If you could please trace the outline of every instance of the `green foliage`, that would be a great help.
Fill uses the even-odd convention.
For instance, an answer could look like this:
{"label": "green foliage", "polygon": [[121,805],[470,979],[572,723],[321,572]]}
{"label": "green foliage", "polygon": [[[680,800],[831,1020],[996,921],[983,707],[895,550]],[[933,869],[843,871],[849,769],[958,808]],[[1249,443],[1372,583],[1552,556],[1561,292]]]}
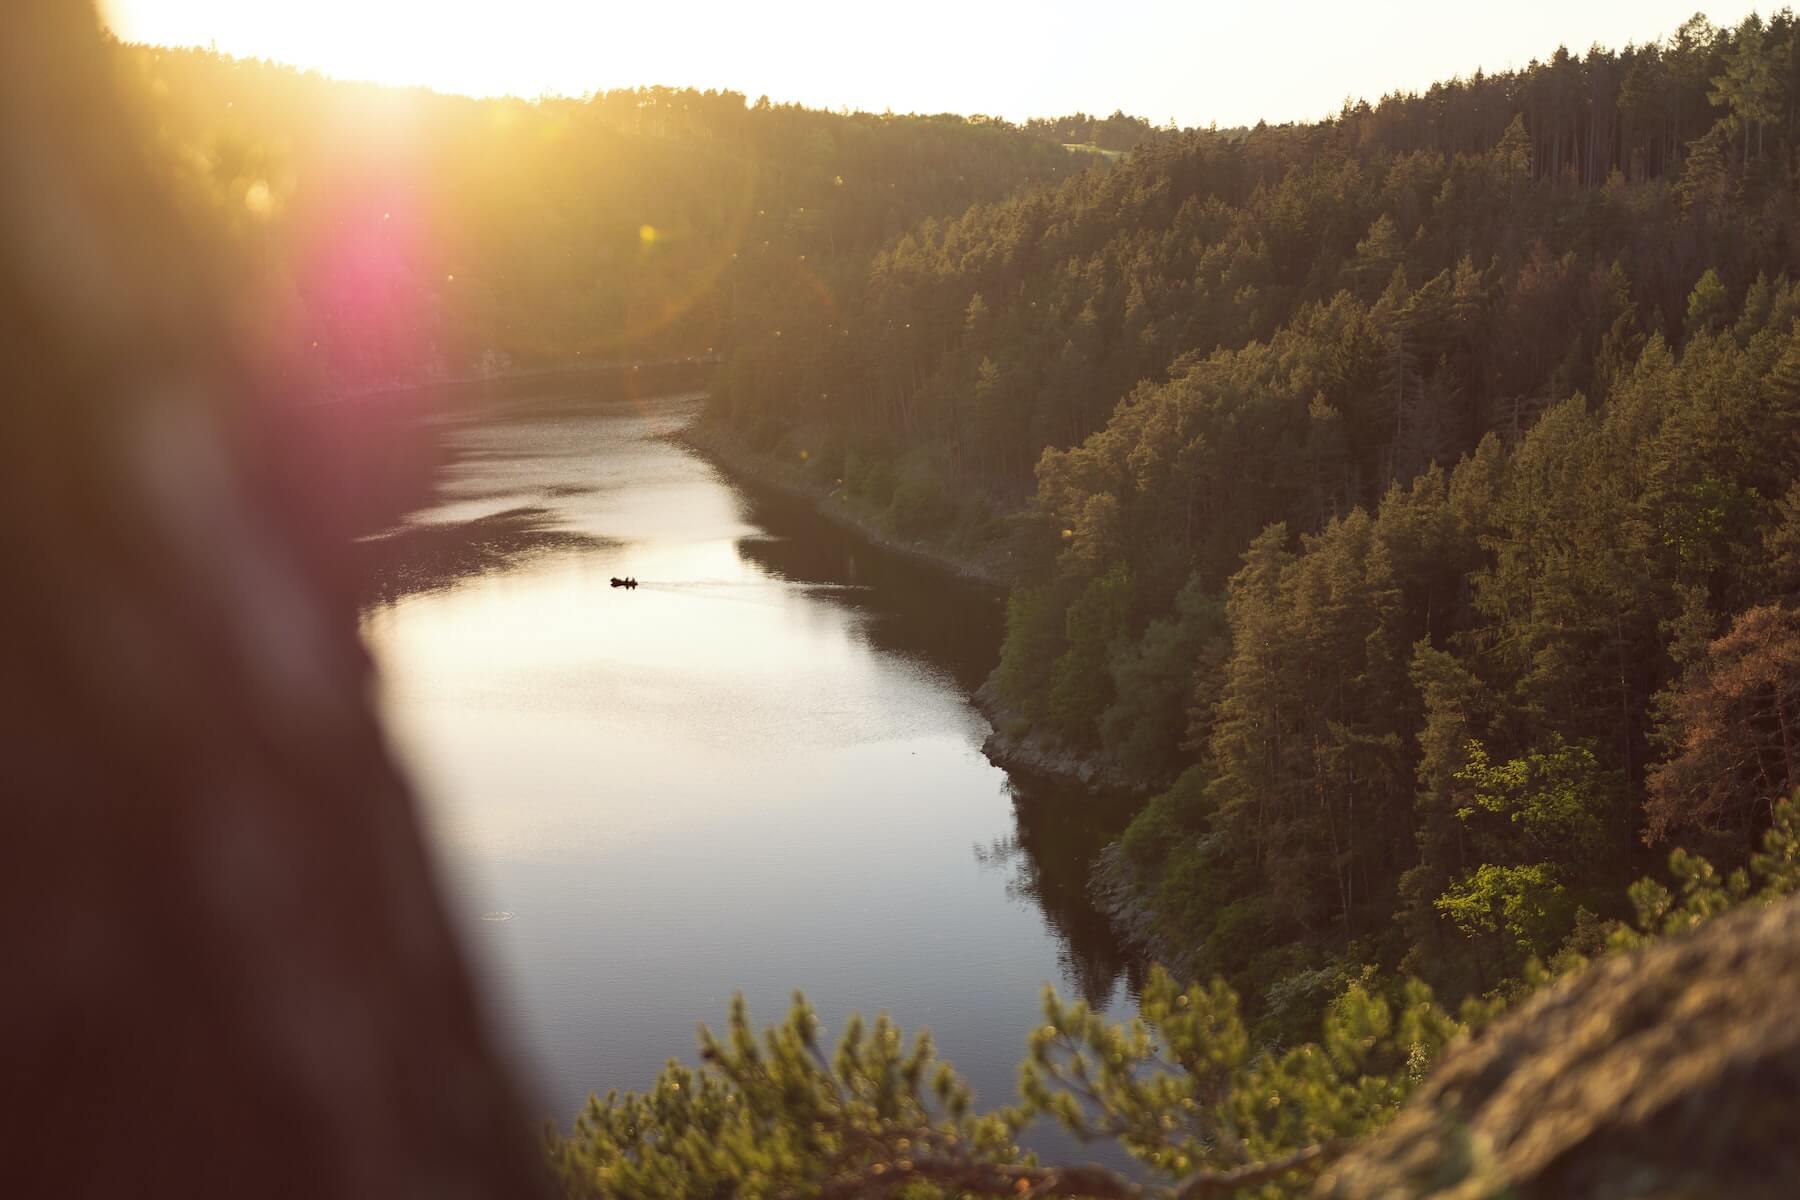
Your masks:
{"label": "green foliage", "polygon": [[1183,842],[1194,839],[1206,828],[1210,810],[1207,794],[1207,779],[1202,768],[1191,768],[1180,776],[1168,790],[1157,795],[1135,816],[1120,839],[1121,850],[1134,862],[1146,866],[1161,861]]}
{"label": "green foliage", "polygon": [[1419,983],[1400,985],[1391,997],[1369,980],[1354,982],[1329,1005],[1320,1039],[1288,1050],[1254,1049],[1238,1010],[1237,997],[1220,982],[1183,989],[1159,970],[1146,985],[1138,1019],[1121,1028],[1101,1021],[1079,1003],[1064,1006],[1052,995],[1046,999],[1046,1024],[1033,1035],[1020,1086],[1030,1109],[1050,1112],[1081,1138],[1114,1138],[1156,1171],[1179,1180],[1199,1169],[1276,1161],[1297,1151],[1366,1134],[1388,1120],[1443,1047],[1461,1029]]}
{"label": "green foliage", "polygon": [[870,1190],[889,1173],[902,1178],[933,1162],[1010,1164],[1019,1160],[1014,1142],[1022,1117],[1014,1112],[974,1115],[967,1086],[947,1063],[936,1061],[929,1036],[921,1033],[909,1046],[885,1016],[868,1026],[853,1017],[829,1059],[819,1044],[819,1021],[801,996],[785,1023],[756,1038],[741,997],[734,1001],[724,1040],[702,1029],[699,1072],[671,1062],[648,1094],[592,1098],[568,1137],[550,1136],[550,1159],[567,1195],[671,1200],[729,1195],[750,1198],[818,1194],[825,1185],[863,1180]]}
{"label": "green foliage", "polygon": [[1089,582],[1069,607],[1065,619],[1065,651],[1053,666],[1047,715],[1059,733],[1074,745],[1091,745],[1098,740],[1097,720],[1114,698],[1114,683],[1108,668],[1116,644],[1127,632],[1132,602],[1132,579],[1128,566],[1119,563]]}
{"label": "green foliage", "polygon": [[[1579,905],[1606,907],[1605,891],[1629,876],[1631,834],[1704,836],[1706,853],[1734,867],[1749,853],[1773,799],[1798,785],[1788,748],[1800,737],[1800,661],[1788,561],[1790,506],[1796,460],[1770,452],[1769,430],[1794,437],[1793,319],[1773,330],[1766,314],[1790,309],[1795,289],[1786,281],[1751,290],[1741,336],[1709,333],[1678,353],[1656,335],[1612,376],[1604,406],[1576,397],[1545,408],[1512,444],[1489,436],[1449,472],[1424,471],[1409,489],[1391,488],[1374,515],[1329,519],[1295,549],[1284,528],[1251,540],[1227,592],[1231,647],[1207,712],[1209,736],[1195,754],[1216,802],[1207,830],[1137,871],[1171,945],[1249,985],[1251,965],[1233,947],[1300,938],[1323,952],[1345,933],[1395,931],[1372,948],[1381,963],[1424,973],[1453,997],[1487,989],[1570,932]],[[1141,399],[1089,444],[1057,459],[1055,505],[1074,512],[1083,502],[1082,486],[1116,488],[1099,464],[1116,460],[1113,433],[1140,420]],[[1148,463],[1160,451],[1144,441],[1122,461]],[[1114,540],[1130,546],[1131,502]],[[1197,870],[1195,845],[1206,845],[1210,870]],[[1267,977],[1245,992],[1258,1004]],[[1143,438],[1159,427],[1144,413]]]}
{"label": "green foliage", "polygon": [[1485,863],[1457,881],[1435,902],[1438,909],[1468,938],[1490,935],[1503,937],[1513,960],[1521,964],[1527,956],[1545,953],[1549,949],[1564,906],[1564,892],[1549,864],[1540,863],[1521,866],[1504,866]]}
{"label": "green foliage", "polygon": [[1686,308],[1685,334],[1689,339],[1713,333],[1726,321],[1729,315],[1729,301],[1724,287],[1716,271],[1709,267],[1702,275],[1689,295]]}
{"label": "green foliage", "polygon": [[1457,876],[1434,902],[1434,907],[1467,939],[1498,947],[1494,965],[1506,972],[1518,971],[1528,958],[1545,956],[1568,931],[1575,914],[1565,886],[1603,854],[1616,822],[1610,820],[1613,790],[1591,747],[1569,744],[1555,734],[1545,746],[1503,763],[1493,763],[1481,741],[1470,739],[1463,750],[1463,765],[1452,774],[1460,804],[1456,811],[1481,864]]}
{"label": "green foliage", "polygon": [[948,525],[956,516],[956,505],[940,484],[928,474],[913,474],[893,489],[890,510],[890,519],[896,533],[904,537],[912,538],[938,531]]}
{"label": "green foliage", "polygon": [[1109,663],[1114,698],[1098,722],[1103,743],[1123,767],[1140,778],[1165,779],[1180,765],[1183,746],[1196,726],[1189,704],[1198,704],[1201,714],[1199,736],[1205,736],[1205,717],[1220,685],[1230,637],[1223,600],[1204,591],[1197,576],[1177,596],[1173,615],[1152,621],[1135,644],[1121,643]]}
{"label": "green foliage", "polygon": [[1221,982],[1183,988],[1159,968],[1146,984],[1137,1018],[1118,1026],[1046,990],[1043,1025],[1030,1034],[1020,1076],[1021,1104],[981,1114],[973,1111],[968,1090],[922,1034],[909,1046],[885,1018],[866,1028],[854,1017],[829,1059],[818,1044],[818,1019],[800,997],[785,1023],[756,1037],[739,998],[724,1041],[703,1030],[699,1071],[671,1063],[648,1094],[593,1098],[568,1135],[549,1134],[549,1157],[567,1196],[638,1198],[862,1196],[1004,1196],[1061,1186],[1054,1194],[1125,1194],[1131,1184],[1099,1169],[1044,1168],[1021,1156],[1015,1140],[1029,1120],[1047,1115],[1084,1140],[1114,1140],[1170,1186],[1150,1194],[1170,1194],[1212,1172],[1253,1172],[1251,1183],[1281,1192],[1306,1185],[1326,1145],[1336,1147],[1385,1123],[1460,1027],[1417,982],[1384,990],[1373,980],[1354,981],[1330,1004],[1319,1040],[1284,1052],[1253,1047],[1233,992]]}
{"label": "green foliage", "polygon": [[1522,851],[1529,856],[1550,855],[1577,863],[1600,853],[1608,830],[1605,817],[1609,802],[1604,775],[1590,747],[1570,744],[1554,734],[1545,748],[1497,765],[1491,762],[1484,746],[1472,738],[1467,746],[1464,766],[1452,777],[1466,785],[1469,804],[1457,813],[1467,824],[1482,811],[1503,817],[1516,832]]}
{"label": "green foliage", "polygon": [[1787,798],[1774,805],[1770,826],[1762,838],[1760,852],[1751,855],[1746,866],[1721,875],[1706,858],[1678,849],[1670,853],[1669,868],[1679,893],[1648,877],[1637,882],[1628,890],[1634,913],[1634,928],[1620,924],[1613,927],[1609,944],[1612,949],[1631,949],[1655,938],[1689,931],[1744,903],[1771,903],[1800,891],[1800,798]]}
{"label": "green foliage", "polygon": [[851,495],[866,501],[876,508],[885,508],[892,503],[896,486],[895,472],[891,455],[865,449],[846,452],[843,478],[845,490]]}
{"label": "green foliage", "polygon": [[1044,695],[1048,692],[1053,665],[1061,658],[1065,642],[1065,623],[1062,611],[1048,588],[1014,588],[1008,598],[1006,628],[998,677],[1002,697],[1034,720],[1042,715]]}

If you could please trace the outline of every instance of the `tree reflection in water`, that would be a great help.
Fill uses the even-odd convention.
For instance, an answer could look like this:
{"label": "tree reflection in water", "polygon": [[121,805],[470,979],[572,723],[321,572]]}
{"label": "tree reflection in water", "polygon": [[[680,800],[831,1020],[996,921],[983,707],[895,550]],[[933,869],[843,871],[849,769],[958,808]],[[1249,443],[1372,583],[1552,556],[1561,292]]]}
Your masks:
{"label": "tree reflection in water", "polygon": [[1007,893],[1038,908],[1059,943],[1058,957],[1066,986],[1095,1008],[1111,1005],[1122,981],[1127,998],[1138,997],[1146,964],[1122,944],[1107,916],[1095,904],[1088,885],[1098,853],[1122,832],[1135,807],[1129,798],[1105,795],[1073,782],[1013,775],[1009,782],[1017,825],[1015,834],[973,849],[977,860],[989,867],[1011,871]]}
{"label": "tree reflection in water", "polygon": [[604,547],[608,541],[558,527],[556,515],[549,509],[527,505],[462,521],[403,524],[387,532],[360,540],[355,546],[361,559],[358,572],[364,605],[390,604],[408,595],[446,589],[466,579],[513,566],[537,554],[551,551]]}

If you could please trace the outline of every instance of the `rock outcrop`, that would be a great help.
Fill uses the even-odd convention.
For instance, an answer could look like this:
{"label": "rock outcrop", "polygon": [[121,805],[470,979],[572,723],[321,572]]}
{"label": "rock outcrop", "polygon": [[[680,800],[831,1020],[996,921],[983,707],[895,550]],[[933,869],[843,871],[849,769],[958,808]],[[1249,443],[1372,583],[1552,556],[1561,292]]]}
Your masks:
{"label": "rock outcrop", "polygon": [[1720,918],[1696,933],[1658,944],[1639,954],[1605,961],[1557,985],[1472,1041],[1450,1051],[1389,1128],[1321,1176],[1316,1194],[1340,1200],[1381,1197],[1786,1197],[1800,1195],[1800,1024],[1794,1004],[1800,993],[1800,899]]}
{"label": "rock outcrop", "polygon": [[1,793],[7,818],[0,873],[0,1043],[0,1195],[529,1199],[550,1194],[540,1150],[440,897],[413,799],[376,724],[346,550],[361,503],[387,486],[336,451],[364,409],[311,403],[241,335],[252,298],[145,161],[143,137],[113,86],[122,61],[105,48],[92,5],[59,0],[9,0],[0,7],[0,356],[8,375],[0,416],[0,535],[9,574],[0,592]]}
{"label": "rock outcrop", "polygon": [[992,675],[973,695],[974,703],[993,727],[982,748],[989,760],[1004,768],[1057,777],[1114,792],[1146,793],[1150,790],[1146,782],[1134,778],[1103,752],[1084,754],[1068,748],[1041,731],[1034,729],[1002,699],[996,676]]}

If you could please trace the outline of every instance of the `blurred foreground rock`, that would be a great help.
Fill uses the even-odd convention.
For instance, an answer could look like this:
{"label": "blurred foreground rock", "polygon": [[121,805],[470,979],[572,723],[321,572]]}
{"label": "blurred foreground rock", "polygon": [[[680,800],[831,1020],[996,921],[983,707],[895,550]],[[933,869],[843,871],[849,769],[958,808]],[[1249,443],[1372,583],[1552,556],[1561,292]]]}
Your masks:
{"label": "blurred foreground rock", "polygon": [[1800,1191],[1800,900],[1738,913],[1642,953],[1605,962],[1553,988],[1470,1043],[1449,1053],[1387,1131],[1336,1165],[1319,1181],[1318,1194],[1343,1200],[1368,1197],[1792,1197]]}
{"label": "blurred foreground rock", "polygon": [[0,1197],[534,1197],[548,1189],[533,1132],[488,1030],[454,930],[442,907],[412,798],[375,721],[346,553],[359,487],[333,448],[361,442],[351,409],[290,394],[244,332],[248,290],[233,286],[216,243],[182,217],[152,156],[156,131],[136,128],[118,94],[92,5],[54,0],[7,0],[0,10],[0,544],[8,572],[0,594],[0,798],[8,821],[0,847]]}

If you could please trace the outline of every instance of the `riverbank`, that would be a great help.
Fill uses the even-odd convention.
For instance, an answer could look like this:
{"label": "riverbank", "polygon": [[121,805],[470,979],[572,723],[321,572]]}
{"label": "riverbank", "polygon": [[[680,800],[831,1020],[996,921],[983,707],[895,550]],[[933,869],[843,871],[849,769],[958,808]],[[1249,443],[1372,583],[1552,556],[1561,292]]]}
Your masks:
{"label": "riverbank", "polygon": [[401,380],[321,391],[317,399],[322,405],[373,400],[425,399],[472,395],[483,399],[496,394],[527,393],[574,384],[589,386],[610,383],[638,395],[663,392],[672,389],[695,390],[702,386],[716,367],[716,358],[691,357],[613,362],[565,362],[433,378]]}
{"label": "riverbank", "polygon": [[[732,431],[698,420],[671,436],[673,440],[709,460],[725,475],[804,501],[822,517],[874,546],[959,578],[1005,591],[1017,580],[1006,549],[969,550],[926,539],[903,539],[884,526],[879,515],[856,504],[832,480],[828,483],[812,475],[804,462],[790,463],[754,449]],[[1104,755],[1078,753],[1031,729],[1029,722],[1001,699],[996,679],[991,675],[970,697],[993,729],[982,745],[984,754],[999,767],[1050,776],[1116,792],[1144,795],[1151,789],[1143,781],[1135,780]]]}
{"label": "riverbank", "polygon": [[[827,486],[804,467],[755,450],[730,432],[697,420],[671,436],[671,440],[701,456],[727,477],[795,499],[856,538],[957,577],[1005,591],[1014,579],[997,564],[924,542],[905,542],[881,527],[873,513],[858,510],[834,485]],[[1030,722],[1003,699],[994,671],[968,697],[991,727],[981,746],[985,758],[1015,777],[1036,777],[1141,800],[1155,789],[1146,782],[1133,778],[1106,755],[1078,753],[1034,730]],[[1153,902],[1154,889],[1136,874],[1116,840],[1105,846],[1081,890],[1119,939],[1147,961],[1159,961],[1182,970],[1188,955],[1162,935]]]}
{"label": "riverbank", "polygon": [[1114,840],[1101,851],[1091,869],[1088,881],[1088,896],[1123,945],[1147,962],[1159,963],[1180,978],[1195,978],[1194,962],[1199,946],[1179,944],[1166,933],[1166,925],[1154,902],[1156,887],[1126,856],[1121,841]]}
{"label": "riverbank", "polygon": [[1150,793],[1150,785],[1132,777],[1103,753],[1081,754],[1043,735],[1001,697],[996,675],[991,675],[971,696],[974,704],[988,720],[993,731],[984,742],[983,751],[991,761],[1007,769],[1020,768],[1039,774],[1046,774],[1110,791],[1142,796]]}
{"label": "riverbank", "polygon": [[751,448],[741,436],[701,418],[671,436],[673,440],[701,455],[728,475],[807,501],[822,517],[883,550],[968,581],[1008,592],[1017,578],[1009,550],[998,548],[978,549],[957,547],[933,540],[902,538],[884,525],[878,514],[863,508],[843,493],[836,480],[822,480],[813,475],[803,461],[792,464]]}

